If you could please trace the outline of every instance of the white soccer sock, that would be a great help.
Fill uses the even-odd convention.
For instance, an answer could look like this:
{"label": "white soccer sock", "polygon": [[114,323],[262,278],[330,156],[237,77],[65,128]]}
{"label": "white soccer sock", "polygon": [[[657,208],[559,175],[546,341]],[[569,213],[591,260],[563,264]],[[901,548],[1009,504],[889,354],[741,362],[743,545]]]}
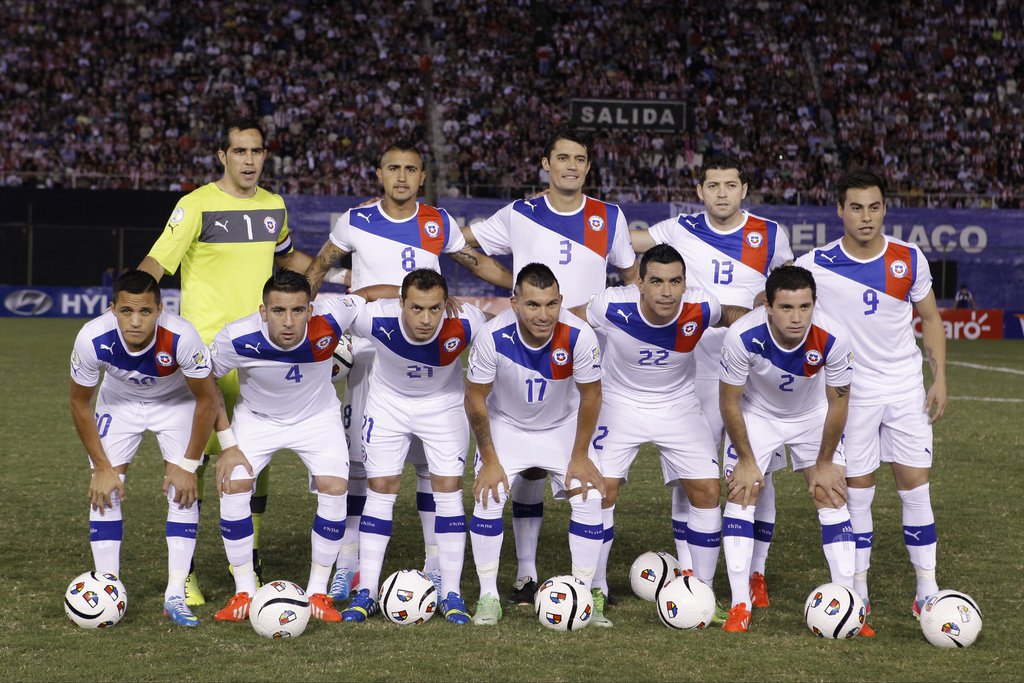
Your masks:
{"label": "white soccer sock", "polygon": [[839,508],[819,508],[818,515],[822,533],[822,544],[824,552],[831,574],[831,581],[849,588],[854,588],[854,580],[856,556],[856,548],[848,508],[844,505]]}
{"label": "white soccer sock", "polygon": [[691,569],[693,565],[687,539],[689,512],[689,502],[684,488],[680,485],[673,485],[671,489],[671,515],[674,539],[678,561],[683,569]]}
{"label": "white soccer sock", "polygon": [[360,521],[366,500],[367,484],[367,479],[350,479],[348,483],[345,532],[341,541],[341,546],[336,561],[337,570],[358,570],[359,535]]}
{"label": "white soccer sock", "polygon": [[309,595],[326,592],[332,566],[339,553],[346,523],[347,494],[333,495],[317,493],[318,504],[311,531],[311,569],[307,589]]}
{"label": "white soccer sock", "polygon": [[604,542],[604,526],[602,520],[602,498],[596,490],[590,490],[585,502],[582,493],[572,496],[569,500],[571,507],[569,530],[569,546],[572,565],[571,574],[584,583],[589,591],[593,581]]}
{"label": "white soccer sock", "polygon": [[512,520],[518,565],[516,577],[528,576],[539,580],[536,564],[537,549],[543,515],[546,478],[531,480],[519,476],[512,491]]}
{"label": "white soccer sock", "polygon": [[698,578],[712,587],[721,544],[722,512],[718,506],[706,509],[694,507],[691,502],[689,512],[689,519],[687,536],[694,574]]}
{"label": "white soccer sock", "polygon": [[[119,576],[119,561],[120,551],[123,535],[123,519],[120,496],[115,488],[110,497],[112,507],[103,509],[101,514],[90,506],[89,512],[90,530],[90,545],[93,555],[95,570],[99,572],[109,572]],[[125,480],[125,474],[119,474],[122,484]]]}
{"label": "white soccer sock", "polygon": [[444,600],[450,591],[461,594],[460,585],[465,553],[466,539],[466,522],[462,490],[452,492],[434,492],[433,497],[436,505],[435,530],[439,552],[439,565],[441,574],[442,594],[438,599]]}
{"label": "white soccer sock", "polygon": [[256,578],[253,567],[252,556],[254,538],[253,525],[250,507],[251,491],[242,493],[224,494],[220,499],[220,523],[222,536],[228,561],[232,566],[237,593],[246,592],[251,597],[256,593]]}
{"label": "white soccer sock", "polygon": [[470,537],[474,561],[479,580],[481,597],[488,594],[498,597],[497,579],[503,534],[502,512],[508,495],[502,486],[499,496],[500,501],[496,503],[492,498],[488,497],[486,510],[478,501],[475,505],[470,524]]}
{"label": "white soccer sock", "polygon": [[904,539],[912,564],[915,568],[917,597],[922,598],[933,594],[939,590],[935,577],[937,538],[934,517],[930,499],[930,484],[926,483],[911,490],[898,492],[902,501],[903,509],[902,519]]}
{"label": "white soccer sock", "polygon": [[873,542],[873,522],[871,510],[871,506],[875,492],[875,486],[863,488],[847,487],[847,507],[850,514],[851,526],[855,539],[855,563],[854,590],[865,600],[869,599],[867,579]]}
{"label": "white soccer sock", "polygon": [[765,574],[766,561],[770,547],[776,519],[776,495],[771,472],[765,472],[764,477],[764,484],[759,493],[754,512],[754,525],[753,529],[754,537],[753,551],[750,571]]}
{"label": "white soccer sock", "polygon": [[369,589],[371,597],[378,599],[380,584],[380,576],[387,547],[392,534],[393,508],[398,495],[378,493],[371,489],[367,491],[366,503],[361,520],[359,557],[360,561],[360,589]]}
{"label": "white soccer sock", "polygon": [[190,568],[195,549],[199,517],[199,502],[194,502],[189,508],[181,509],[173,500],[175,493],[174,487],[170,486],[168,494],[169,503],[165,533],[168,550],[168,581],[165,591],[165,600],[173,596],[185,596],[185,584]]}
{"label": "white soccer sock", "polygon": [[755,511],[753,506],[748,506],[744,509],[739,503],[726,502],[722,527],[722,539],[732,597],[732,606],[743,604],[748,611],[752,609],[750,594],[750,572],[751,560],[754,544],[753,532]]}
{"label": "white soccer sock", "polygon": [[415,467],[417,478],[416,504],[421,523],[424,542],[425,558],[423,572],[430,572],[439,569],[439,550],[436,535],[436,502],[433,492],[429,471],[426,465],[418,465]]}
{"label": "white soccer sock", "polygon": [[600,589],[606,596],[608,595],[607,570],[607,565],[614,537],[614,513],[615,505],[602,509],[603,541],[593,582],[593,586]]}

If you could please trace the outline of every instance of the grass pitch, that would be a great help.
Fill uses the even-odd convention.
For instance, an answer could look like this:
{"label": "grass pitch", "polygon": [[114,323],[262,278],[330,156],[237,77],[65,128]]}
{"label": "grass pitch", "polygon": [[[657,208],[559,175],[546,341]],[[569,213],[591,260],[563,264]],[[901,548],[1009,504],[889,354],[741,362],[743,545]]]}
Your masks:
{"label": "grass pitch", "polygon": [[[803,600],[813,587],[828,580],[816,517],[799,475],[777,472],[778,521],[768,567],[772,607],[755,611],[750,634],[735,637],[716,628],[701,632],[674,632],[660,625],[653,606],[632,596],[626,574],[633,559],[646,549],[673,549],[667,496],[652,449],[644,449],[617,506],[616,539],[609,566],[610,587],[620,603],[606,612],[616,627],[560,634],[541,628],[529,608],[511,606],[497,628],[454,627],[437,617],[422,627],[399,628],[378,617],[363,625],[311,623],[304,636],[291,642],[260,639],[246,624],[216,624],[211,617],[233,591],[218,530],[218,504],[209,481],[195,560],[209,604],[196,610],[203,623],[195,631],[176,627],[160,615],[166,575],[165,502],[160,490],[161,466],[155,439],[148,435],[128,474],[121,575],[131,599],[122,624],[108,631],[84,631],[64,616],[61,595],[70,579],[91,567],[87,518],[87,459],[70,422],[67,393],[68,355],[82,320],[0,320],[0,335],[5,341],[0,367],[4,383],[0,454],[5,469],[0,480],[0,614],[6,635],[0,645],[0,680],[224,680],[495,681],[856,680],[861,681],[1020,680],[1024,657],[1014,629],[1023,605],[1024,544],[1016,486],[1024,479],[1021,375],[949,366],[950,408],[937,425],[932,495],[939,533],[939,584],[972,594],[983,610],[986,627],[975,646],[962,651],[937,649],[927,644],[909,613],[915,582],[902,540],[899,501],[887,469],[881,471],[874,509],[876,540],[871,578],[875,638],[836,642],[814,639],[802,621]],[[287,578],[304,586],[308,573],[310,524],[315,507],[300,460],[284,452],[275,457],[270,502],[261,540],[267,578]],[[384,573],[422,563],[422,545],[411,478],[405,481]],[[564,573],[570,568],[566,538],[569,505],[547,501],[538,565],[543,576]],[[949,360],[1024,370],[1024,343],[950,342]],[[499,585],[506,592],[515,576],[514,545],[508,518]],[[471,606],[478,591],[471,555],[467,552],[463,588]],[[727,604],[728,580],[720,563],[715,592]]]}

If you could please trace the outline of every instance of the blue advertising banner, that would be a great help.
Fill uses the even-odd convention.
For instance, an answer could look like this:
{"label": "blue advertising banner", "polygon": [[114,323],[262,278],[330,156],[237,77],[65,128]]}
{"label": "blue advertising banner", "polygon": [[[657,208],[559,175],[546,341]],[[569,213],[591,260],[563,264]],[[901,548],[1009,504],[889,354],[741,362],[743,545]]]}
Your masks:
{"label": "blue advertising banner", "polygon": [[[111,292],[109,288],[99,287],[26,287],[0,285],[0,317],[49,317],[90,318],[98,316],[106,310],[109,305]],[[165,309],[175,313],[179,311],[180,289],[161,289],[161,296]]]}

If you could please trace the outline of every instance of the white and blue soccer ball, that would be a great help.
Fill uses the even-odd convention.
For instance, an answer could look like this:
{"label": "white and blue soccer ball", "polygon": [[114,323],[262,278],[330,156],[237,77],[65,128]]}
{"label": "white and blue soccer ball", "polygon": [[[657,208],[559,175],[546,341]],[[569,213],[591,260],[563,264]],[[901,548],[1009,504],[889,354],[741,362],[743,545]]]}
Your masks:
{"label": "white and blue soccer ball", "polygon": [[108,628],[120,622],[127,610],[128,596],[124,585],[114,573],[93,571],[84,573],[72,580],[67,589],[64,598],[64,608],[69,618],[78,625],[86,629]]}
{"label": "white and blue soccer ball", "polygon": [[333,364],[331,380],[334,384],[343,381],[348,375],[353,365],[354,359],[351,336],[348,334],[342,334],[333,352],[332,359]]}
{"label": "white and blue soccer ball", "polygon": [[713,590],[705,583],[693,576],[683,576],[671,581],[658,592],[656,599],[658,614],[663,624],[671,628],[688,630],[693,629],[703,629],[710,624],[715,614],[716,605]]}
{"label": "white and blue soccer ball", "polygon": [[648,601],[654,601],[659,590],[672,581],[682,576],[682,570],[675,556],[663,551],[648,551],[637,557],[630,569],[630,582],[632,589],[637,596]]}
{"label": "white and blue soccer ball", "polygon": [[535,595],[535,612],[540,623],[550,629],[561,631],[574,631],[582,629],[590,623],[594,608],[592,594],[583,582],[569,574],[550,578],[540,585]]}
{"label": "white and blue soccer ball", "polygon": [[249,613],[250,622],[255,631],[263,637],[277,639],[298,637],[304,632],[311,615],[309,600],[303,588],[292,582],[284,580],[274,580],[263,585],[256,593],[251,602]]}
{"label": "white and blue soccer ball", "polygon": [[414,569],[403,569],[392,574],[382,584],[380,598],[380,608],[388,620],[399,625],[418,625],[426,622],[434,615],[438,606],[438,596],[436,587],[429,577],[421,571]]}
{"label": "white and blue soccer ball", "polygon": [[836,583],[826,583],[815,588],[809,595],[805,603],[805,619],[808,627],[816,636],[831,639],[849,639],[858,635],[865,621],[866,613],[864,601],[854,590]]}
{"label": "white and blue soccer ball", "polygon": [[926,639],[933,645],[943,648],[964,648],[974,643],[982,628],[982,614],[976,602],[969,596],[958,591],[946,589],[938,592],[930,597],[923,605],[919,616],[921,629]]}

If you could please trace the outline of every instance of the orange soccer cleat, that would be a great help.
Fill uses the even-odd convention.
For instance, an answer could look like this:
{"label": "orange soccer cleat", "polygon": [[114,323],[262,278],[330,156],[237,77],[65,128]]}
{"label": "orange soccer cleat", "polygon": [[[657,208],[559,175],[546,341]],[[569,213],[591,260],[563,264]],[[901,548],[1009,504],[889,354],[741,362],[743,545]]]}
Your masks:
{"label": "orange soccer cleat", "polygon": [[747,633],[751,618],[751,613],[742,603],[731,608],[728,613],[728,617],[723,626],[724,632],[737,633]]}
{"label": "orange soccer cleat", "polygon": [[323,593],[318,593],[310,595],[309,602],[312,616],[319,620],[327,622],[341,622],[342,618],[341,614],[333,605],[333,599]]}
{"label": "orange soccer cleat", "polygon": [[248,593],[242,592],[236,594],[230,599],[225,607],[215,613],[214,619],[218,621],[241,622],[248,618],[250,606],[252,601]]}
{"label": "orange soccer cleat", "polygon": [[766,580],[766,578],[762,573],[756,572],[750,576],[750,590],[752,598],[752,606],[756,608],[768,608],[770,604]]}

